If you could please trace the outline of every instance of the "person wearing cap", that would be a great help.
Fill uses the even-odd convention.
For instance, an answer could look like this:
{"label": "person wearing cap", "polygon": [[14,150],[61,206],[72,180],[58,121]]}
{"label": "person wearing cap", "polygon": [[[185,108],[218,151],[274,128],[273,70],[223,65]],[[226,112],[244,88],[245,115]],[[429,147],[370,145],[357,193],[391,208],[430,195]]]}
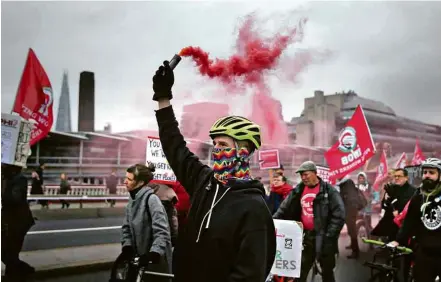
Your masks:
{"label": "person wearing cap", "polygon": [[174,282],[229,282],[264,282],[268,276],[274,262],[276,251],[276,242],[274,222],[264,199],[265,193],[262,183],[252,177],[250,167],[250,157],[262,146],[260,126],[242,116],[228,116],[220,118],[213,124],[209,132],[213,146],[212,154],[213,166],[209,167],[201,162],[187,147],[183,136],[180,131],[171,103],[174,74],[167,60],[157,71],[153,78],[154,100],[158,102],[156,114],[159,130],[159,136],[164,154],[177,179],[190,195],[191,203],[185,230],[178,236],[178,240],[173,256]]}
{"label": "person wearing cap", "polygon": [[300,279],[295,281],[305,282],[309,272],[315,260],[320,264],[322,271],[322,277],[324,282],[335,282],[334,271],[336,260],[335,254],[338,252],[338,239],[345,222],[345,208],[341,196],[334,187],[317,176],[317,168],[314,162],[310,161],[305,161],[296,172],[300,174],[301,182],[294,188],[290,194],[281,204],[278,210],[273,216],[274,219],[292,220],[300,222],[303,224],[304,235]]}

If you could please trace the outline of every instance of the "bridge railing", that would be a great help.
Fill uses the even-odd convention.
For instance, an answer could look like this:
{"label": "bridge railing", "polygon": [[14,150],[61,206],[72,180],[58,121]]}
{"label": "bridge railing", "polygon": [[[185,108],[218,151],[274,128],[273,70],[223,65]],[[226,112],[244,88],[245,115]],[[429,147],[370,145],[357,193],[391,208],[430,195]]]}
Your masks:
{"label": "bridge railing", "polygon": [[[106,186],[94,185],[71,185],[71,190],[67,192],[67,195],[77,196],[81,196],[85,195],[88,196],[109,195],[109,191]],[[60,187],[57,185],[47,185],[43,187],[44,195],[59,195]],[[122,186],[117,187],[116,195],[128,195],[126,187]],[[28,197],[32,195],[30,193],[31,191],[31,186],[28,186]]]}

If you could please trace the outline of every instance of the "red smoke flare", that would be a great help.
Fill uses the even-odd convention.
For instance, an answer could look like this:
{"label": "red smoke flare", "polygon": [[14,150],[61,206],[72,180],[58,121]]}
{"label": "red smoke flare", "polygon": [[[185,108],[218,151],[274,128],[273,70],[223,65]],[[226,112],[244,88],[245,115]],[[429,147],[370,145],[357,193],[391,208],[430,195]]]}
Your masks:
{"label": "red smoke flare", "polygon": [[[226,59],[210,59],[209,53],[206,52],[199,47],[190,46],[182,49],[180,55],[186,57],[191,57],[198,67],[199,72],[203,75],[218,80],[225,85],[227,89],[231,90],[233,86],[251,86],[256,90],[251,103],[252,107],[251,119],[261,125],[263,134],[263,142],[266,144],[284,144],[288,143],[288,133],[287,128],[281,113],[281,106],[280,102],[271,97],[270,90],[266,83],[264,75],[270,70],[276,69],[283,51],[287,48],[289,44],[303,40],[303,29],[306,19],[302,19],[299,23],[297,27],[289,29],[284,35],[277,33],[274,37],[263,39],[254,28],[254,19],[250,15],[240,29],[236,45],[237,53]],[[234,92],[225,94],[236,94]]]}

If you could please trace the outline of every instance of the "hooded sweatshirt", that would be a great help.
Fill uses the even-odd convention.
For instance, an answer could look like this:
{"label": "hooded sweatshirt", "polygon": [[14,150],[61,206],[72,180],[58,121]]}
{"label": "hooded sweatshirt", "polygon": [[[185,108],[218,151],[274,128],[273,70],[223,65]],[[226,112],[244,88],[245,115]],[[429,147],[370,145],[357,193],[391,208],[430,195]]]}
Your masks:
{"label": "hooded sweatshirt", "polygon": [[174,282],[207,282],[232,282],[236,281],[251,282],[264,282],[270,271],[274,260],[276,249],[276,243],[274,223],[265,202],[263,185],[258,180],[250,180],[230,179],[225,185],[217,181],[211,168],[202,164],[196,156],[189,151],[178,126],[172,107],[170,106],[157,111],[156,115],[159,127],[159,135],[164,153],[179,182],[185,187],[191,198],[191,206],[186,227],[178,239],[178,243],[175,249],[173,264],[175,277]]}
{"label": "hooded sweatshirt", "polygon": [[405,245],[410,237],[415,236],[415,241],[416,241],[424,254],[435,257],[439,259],[441,258],[441,186],[439,183],[437,191],[431,194],[419,193],[415,194],[410,201],[403,224],[397,236],[397,240],[401,245]]}

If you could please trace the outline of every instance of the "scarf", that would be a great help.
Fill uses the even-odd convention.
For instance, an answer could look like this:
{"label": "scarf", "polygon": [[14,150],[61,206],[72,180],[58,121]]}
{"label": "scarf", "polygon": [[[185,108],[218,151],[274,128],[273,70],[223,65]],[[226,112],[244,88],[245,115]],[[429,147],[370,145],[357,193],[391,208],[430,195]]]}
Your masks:
{"label": "scarf", "polygon": [[251,179],[249,162],[250,154],[246,148],[242,148],[238,150],[234,148],[214,148],[212,153],[213,165],[214,177],[223,184],[227,183],[228,179],[234,178],[241,179]]}

